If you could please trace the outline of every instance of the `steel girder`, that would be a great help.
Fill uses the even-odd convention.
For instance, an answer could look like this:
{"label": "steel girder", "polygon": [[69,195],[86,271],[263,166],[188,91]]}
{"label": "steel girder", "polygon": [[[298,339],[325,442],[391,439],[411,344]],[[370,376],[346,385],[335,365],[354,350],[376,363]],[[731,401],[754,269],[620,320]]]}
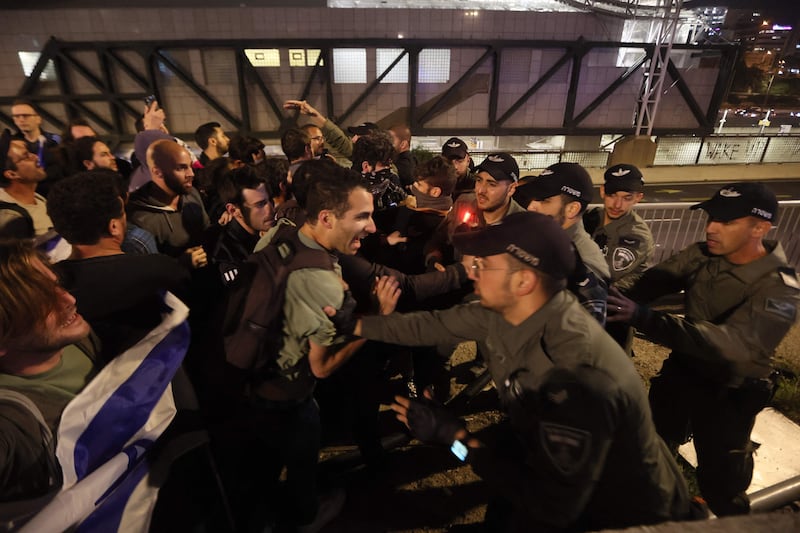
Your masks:
{"label": "steel girder", "polygon": [[[30,99],[47,121],[60,128],[72,117],[88,117],[121,141],[131,140],[135,133],[125,126],[141,115],[140,99],[149,94],[160,95],[164,89],[159,83],[158,69],[167,69],[205,103],[242,133],[267,138],[279,137],[281,128],[295,121],[296,117],[286,116],[280,105],[284,99],[297,98],[298,94],[278,94],[246,57],[244,50],[250,48],[312,48],[321,50],[317,63],[310,68],[300,98],[308,98],[314,82],[323,83],[325,107],[321,111],[339,123],[345,123],[365,102],[392,68],[407,55],[409,62],[407,121],[415,135],[595,135],[604,133],[633,134],[636,126],[596,128],[582,125],[583,121],[654,56],[655,45],[644,43],[593,42],[580,39],[573,41],[544,41],[532,40],[502,41],[354,39],[346,40],[194,40],[147,42],[67,42],[52,38],[44,47],[39,61],[16,95],[0,97],[0,105],[8,106],[17,98]],[[667,65],[668,73],[698,124],[680,128],[655,128],[652,134],[704,134],[713,131],[714,119],[730,82],[737,46],[728,44],[674,45],[674,50],[689,49],[699,54],[721,56],[714,92],[706,109],[701,108],[681,73],[670,61]],[[337,106],[333,91],[332,54],[333,48],[400,48],[403,50],[385,71],[377,75],[348,106]],[[170,56],[169,50],[202,50],[207,48],[232,50],[235,55],[237,109],[231,109],[199,82],[188,69]],[[481,55],[437,96],[423,105],[419,102],[417,71],[420,51],[427,48],[474,49]],[[548,50],[562,54],[509,106],[501,111],[498,105],[502,54],[511,49]],[[581,62],[591,50],[641,48],[645,57],[623,72],[582,109],[576,109],[576,97],[582,91]],[[451,128],[434,127],[430,123],[437,115],[453,106],[460,88],[487,62],[492,62],[486,126]],[[511,127],[506,125],[509,119],[546,85],[559,70],[568,66],[570,70],[562,125],[557,127]],[[279,127],[269,130],[253,129],[251,117],[251,98],[262,98]],[[41,78],[50,60],[54,65],[58,82],[58,95],[41,91]],[[119,71],[137,86],[136,91],[118,92],[113,73]],[[80,92],[76,90],[75,77],[80,77],[94,90]],[[100,74],[80,56],[95,54]],[[0,111],[0,120],[13,128],[13,121],[7,113]],[[59,104],[61,112],[49,112],[42,104]],[[193,131],[174,131],[175,135],[191,137]],[[132,61],[130,52],[135,52],[136,61]]]}

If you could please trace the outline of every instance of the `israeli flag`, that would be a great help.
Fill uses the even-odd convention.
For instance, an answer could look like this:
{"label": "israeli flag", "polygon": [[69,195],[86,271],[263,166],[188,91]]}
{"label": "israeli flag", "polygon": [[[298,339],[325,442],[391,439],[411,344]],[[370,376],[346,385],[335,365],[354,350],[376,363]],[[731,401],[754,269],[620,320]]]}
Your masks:
{"label": "israeli flag", "polygon": [[149,528],[151,515],[159,490],[148,483],[147,451],[172,421],[176,412],[170,383],[181,364],[189,345],[188,308],[174,295],[166,293],[164,302],[171,310],[157,327],[138,343],[109,363],[65,409],[59,425],[56,454],[63,471],[64,482],[60,493],[20,531],[27,533],[61,532],[77,524],[77,532],[146,532]]}

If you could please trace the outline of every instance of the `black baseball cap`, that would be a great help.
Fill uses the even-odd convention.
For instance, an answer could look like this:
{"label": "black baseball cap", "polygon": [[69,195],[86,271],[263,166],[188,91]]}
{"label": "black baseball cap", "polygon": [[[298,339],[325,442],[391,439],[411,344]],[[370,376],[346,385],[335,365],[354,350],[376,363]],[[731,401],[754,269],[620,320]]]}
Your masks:
{"label": "black baseball cap", "polygon": [[526,211],[506,215],[499,224],[487,226],[479,230],[459,232],[453,235],[453,245],[465,255],[473,255],[482,257],[507,253],[524,263],[558,279],[566,279],[575,268],[575,255],[570,238],[557,222],[553,218],[539,213]]}
{"label": "black baseball cap", "polygon": [[541,200],[560,194],[565,194],[572,197],[585,206],[591,202],[593,197],[593,187],[590,175],[585,168],[576,163],[561,162],[551,165],[542,171],[540,175],[530,180],[526,185],[526,195],[532,199]]}
{"label": "black baseball cap", "polygon": [[0,173],[4,172],[6,169],[5,165],[12,139],[10,130],[6,128],[0,134]]}
{"label": "black baseball cap", "polygon": [[519,168],[515,159],[509,153],[491,153],[484,160],[474,171],[476,174],[483,171],[489,173],[496,181],[505,180],[512,181],[516,183],[519,179]]}
{"label": "black baseball cap", "polygon": [[619,164],[611,167],[604,172],[604,193],[613,194],[620,191],[627,192],[644,192],[644,181],[642,173],[636,166],[628,164]]}
{"label": "black baseball cap", "polygon": [[441,155],[447,159],[451,160],[454,159],[462,159],[468,155],[468,147],[464,141],[456,137],[452,137],[445,142],[442,146]]}
{"label": "black baseball cap", "polygon": [[774,193],[760,182],[739,182],[727,185],[716,192],[712,198],[703,202],[693,205],[690,209],[702,209],[706,211],[710,219],[725,222],[744,217],[752,216],[775,223],[778,210],[778,202]]}
{"label": "black baseball cap", "polygon": [[371,131],[379,129],[378,125],[372,122],[365,122],[354,126],[348,127],[348,132],[352,135],[366,135]]}

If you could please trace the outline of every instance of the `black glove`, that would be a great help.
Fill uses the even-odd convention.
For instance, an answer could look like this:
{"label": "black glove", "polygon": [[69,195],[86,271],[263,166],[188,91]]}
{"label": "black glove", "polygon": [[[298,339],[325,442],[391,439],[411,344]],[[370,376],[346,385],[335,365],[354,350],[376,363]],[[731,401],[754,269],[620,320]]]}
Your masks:
{"label": "black glove", "polygon": [[412,398],[406,414],[408,425],[413,435],[421,441],[449,446],[454,442],[456,433],[465,428],[465,423],[437,402],[426,398]]}
{"label": "black glove", "polygon": [[354,299],[350,290],[346,290],[343,302],[341,308],[336,311],[335,315],[329,318],[334,325],[338,334],[348,336],[353,334],[358,318],[353,314],[358,302]]}

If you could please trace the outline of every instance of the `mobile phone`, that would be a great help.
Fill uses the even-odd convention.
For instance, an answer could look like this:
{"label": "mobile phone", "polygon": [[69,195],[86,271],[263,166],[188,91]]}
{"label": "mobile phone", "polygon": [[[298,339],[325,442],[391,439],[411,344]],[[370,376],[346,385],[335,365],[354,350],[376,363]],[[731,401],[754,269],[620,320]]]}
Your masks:
{"label": "mobile phone", "polygon": [[156,95],[154,94],[150,94],[144,98],[144,102],[147,108],[148,107],[149,108],[156,99]]}

